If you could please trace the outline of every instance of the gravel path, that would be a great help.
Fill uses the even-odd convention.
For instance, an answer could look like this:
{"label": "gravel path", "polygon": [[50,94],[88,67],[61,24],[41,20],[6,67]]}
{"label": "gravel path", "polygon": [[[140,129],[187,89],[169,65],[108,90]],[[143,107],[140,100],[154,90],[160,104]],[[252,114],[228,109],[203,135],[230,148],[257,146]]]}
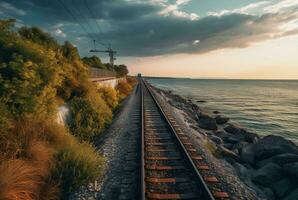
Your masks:
{"label": "gravel path", "polygon": [[139,164],[140,160],[140,143],[139,145],[140,137],[140,116],[140,109],[139,105],[140,99],[139,88],[135,87],[133,92],[124,103],[123,108],[117,115],[112,124],[100,141],[95,142],[99,153],[103,155],[106,159],[106,169],[102,181],[95,181],[95,183],[91,183],[87,186],[82,186],[79,191],[74,194],[70,199],[73,200],[91,200],[95,199],[110,200],[121,200],[128,199],[132,200],[137,199],[139,182],[140,166]]}

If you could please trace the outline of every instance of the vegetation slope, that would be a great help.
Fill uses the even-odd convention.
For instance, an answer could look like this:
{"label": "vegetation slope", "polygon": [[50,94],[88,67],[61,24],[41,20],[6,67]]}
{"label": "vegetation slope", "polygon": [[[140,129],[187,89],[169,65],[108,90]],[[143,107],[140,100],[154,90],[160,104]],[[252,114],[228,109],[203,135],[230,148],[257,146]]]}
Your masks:
{"label": "vegetation slope", "polygon": [[[127,68],[123,65],[112,68],[108,65],[102,64],[99,58],[95,57],[81,59],[77,49],[69,42],[60,45],[48,34],[35,27],[23,27],[18,29],[14,28],[14,20],[0,20],[0,162],[0,199],[10,200],[21,199],[29,200],[40,199],[54,200],[59,199],[67,199],[68,195],[79,187],[99,177],[104,167],[104,159],[99,155],[91,144],[93,137],[99,135],[111,121],[113,116],[113,110],[117,107],[119,102],[128,95],[132,88],[133,80],[120,82],[116,89],[104,87],[98,88],[88,81],[89,66],[116,71],[119,76],[126,76]],[[67,127],[60,126],[56,122],[58,107],[66,104],[70,109],[70,119]]]}

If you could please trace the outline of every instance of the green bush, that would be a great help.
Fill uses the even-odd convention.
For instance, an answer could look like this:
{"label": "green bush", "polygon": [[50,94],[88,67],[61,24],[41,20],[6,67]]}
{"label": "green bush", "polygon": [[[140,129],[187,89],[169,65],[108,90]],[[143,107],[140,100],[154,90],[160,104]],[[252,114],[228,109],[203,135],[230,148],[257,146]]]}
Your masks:
{"label": "green bush", "polygon": [[73,145],[68,146],[59,151],[56,156],[56,160],[55,167],[53,175],[53,178],[60,181],[60,187],[62,191],[62,198],[67,200],[68,195],[76,190],[80,185],[86,184],[99,178],[100,177],[104,167],[104,161],[103,157],[99,156],[93,147],[87,143],[82,143],[74,142]]}
{"label": "green bush", "polygon": [[76,97],[71,100],[69,104],[70,106],[70,111],[71,119],[69,125],[71,132],[82,141],[88,141],[98,134],[104,129],[106,125],[110,123],[112,119],[112,112],[106,103],[100,96],[97,92],[95,94],[82,97]]}
{"label": "green bush", "polygon": [[98,89],[98,91],[109,107],[113,109],[117,107],[119,100],[117,91],[111,87],[107,87],[103,86]]}
{"label": "green bush", "polygon": [[117,92],[118,91],[120,101],[121,100],[125,98],[125,97],[129,95],[132,90],[132,86],[128,83],[127,82],[127,81],[122,80],[120,81],[119,81],[116,87]]}

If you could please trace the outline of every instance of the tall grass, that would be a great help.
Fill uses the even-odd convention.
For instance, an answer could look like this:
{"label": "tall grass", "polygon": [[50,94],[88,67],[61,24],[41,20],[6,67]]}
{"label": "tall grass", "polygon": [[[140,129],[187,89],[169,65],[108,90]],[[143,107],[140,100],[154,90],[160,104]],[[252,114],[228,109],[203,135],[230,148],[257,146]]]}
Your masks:
{"label": "tall grass", "polygon": [[62,198],[66,199],[70,193],[75,191],[80,185],[88,183],[100,177],[103,170],[104,165],[104,161],[103,157],[99,156],[92,146],[87,143],[79,143],[75,142],[74,144],[67,147],[63,149],[56,155],[56,159],[55,168],[53,175],[54,179],[60,180],[60,187],[62,190]]}
{"label": "tall grass", "polygon": [[117,92],[118,91],[120,101],[121,100],[125,98],[125,97],[129,95],[132,90],[132,85],[131,85],[126,81],[123,80],[119,81],[116,87]]}

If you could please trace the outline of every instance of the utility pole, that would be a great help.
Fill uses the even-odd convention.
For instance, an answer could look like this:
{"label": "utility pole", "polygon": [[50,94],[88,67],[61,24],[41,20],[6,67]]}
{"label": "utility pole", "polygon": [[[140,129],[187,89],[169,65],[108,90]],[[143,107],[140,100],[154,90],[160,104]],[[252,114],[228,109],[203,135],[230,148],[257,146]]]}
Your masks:
{"label": "utility pole", "polygon": [[94,41],[94,46],[95,48],[89,51],[92,52],[99,52],[108,53],[108,54],[110,58],[110,64],[113,68],[114,66],[114,61],[116,60],[115,55],[117,52],[112,49],[110,44],[109,47],[105,50],[98,50],[96,49],[95,40]]}

